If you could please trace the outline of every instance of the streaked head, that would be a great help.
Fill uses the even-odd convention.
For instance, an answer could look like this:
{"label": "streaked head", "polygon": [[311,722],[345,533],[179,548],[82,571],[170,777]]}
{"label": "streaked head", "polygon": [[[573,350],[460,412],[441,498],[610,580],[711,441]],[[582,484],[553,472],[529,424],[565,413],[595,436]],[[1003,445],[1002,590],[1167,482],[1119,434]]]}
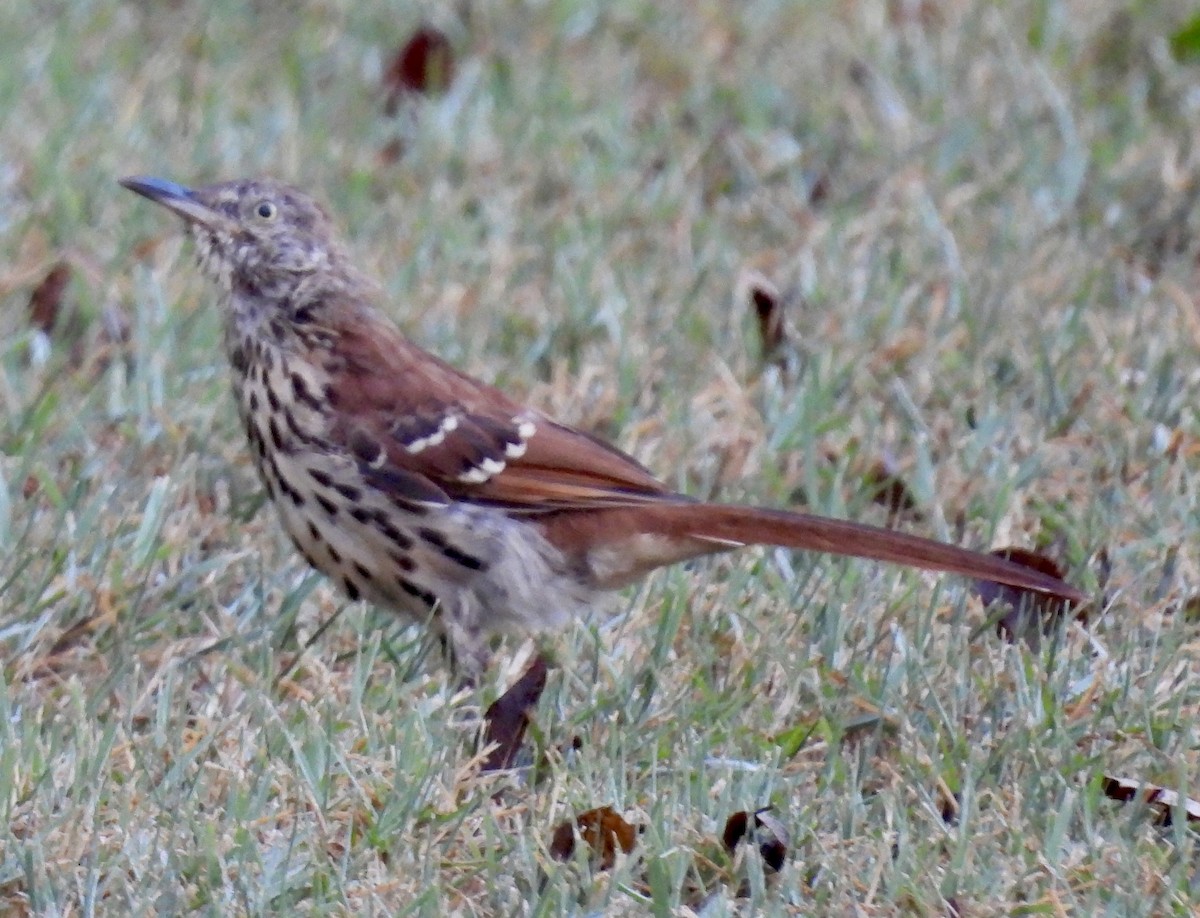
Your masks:
{"label": "streaked head", "polygon": [[190,188],[159,178],[138,176],[120,179],[120,184],[174,212],[185,220],[197,245],[198,260],[203,270],[228,292],[239,291],[271,297],[288,297],[316,275],[335,267],[343,268],[346,262],[327,216],[316,202],[294,187],[270,179],[240,180]]}

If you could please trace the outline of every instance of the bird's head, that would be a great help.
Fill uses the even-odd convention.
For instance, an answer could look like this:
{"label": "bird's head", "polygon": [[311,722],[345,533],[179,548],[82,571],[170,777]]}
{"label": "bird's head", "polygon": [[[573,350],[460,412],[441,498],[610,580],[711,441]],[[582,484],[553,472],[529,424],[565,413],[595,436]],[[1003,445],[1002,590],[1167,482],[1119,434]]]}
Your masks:
{"label": "bird's head", "polygon": [[300,292],[322,286],[319,279],[347,271],[347,262],[334,236],[329,218],[315,201],[298,189],[271,179],[239,180],[191,188],[155,177],[129,177],[119,180],[123,186],[171,210],[185,220],[195,241],[200,267],[228,293],[292,302]]}

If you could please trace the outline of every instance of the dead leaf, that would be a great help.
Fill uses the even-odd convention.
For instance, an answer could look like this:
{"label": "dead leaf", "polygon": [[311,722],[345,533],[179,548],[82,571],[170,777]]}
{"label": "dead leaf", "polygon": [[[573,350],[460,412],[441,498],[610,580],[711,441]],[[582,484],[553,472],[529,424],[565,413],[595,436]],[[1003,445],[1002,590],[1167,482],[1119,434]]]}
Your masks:
{"label": "dead leaf", "polygon": [[742,841],[747,839],[756,844],[765,864],[774,871],[780,871],[786,859],[790,836],[780,820],[773,815],[773,807],[768,806],[757,810],[752,814],[746,811],[739,811],[730,816],[725,825],[722,838],[725,847],[731,856]]}
{"label": "dead leaf", "polygon": [[1139,782],[1134,780],[1104,775],[1101,781],[1101,788],[1106,797],[1121,802],[1140,801],[1155,814],[1154,824],[1165,827],[1172,826],[1176,811],[1182,811],[1188,823],[1200,822],[1200,802],[1190,797],[1183,797],[1176,791],[1157,785]]}
{"label": "dead leaf", "polygon": [[903,480],[898,469],[892,460],[885,458],[874,462],[864,476],[864,483],[870,493],[872,501],[887,508],[889,517],[889,524],[894,524],[896,518],[902,513],[912,513],[919,519],[918,504],[911,490]]}
{"label": "dead leaf", "polygon": [[944,823],[950,826],[957,826],[960,821],[962,798],[961,793],[952,791],[943,783],[939,782],[939,788],[941,799],[941,817]]}
{"label": "dead leaf", "polygon": [[208,517],[212,515],[216,509],[216,501],[211,491],[198,491],[195,496],[195,504],[201,516]]}
{"label": "dead leaf", "polygon": [[394,138],[383,145],[380,149],[377,155],[376,160],[379,165],[384,167],[393,165],[401,159],[403,155],[405,147],[403,141],[398,138]]}
{"label": "dead leaf", "polygon": [[1200,622],[1200,595],[1193,594],[1184,600],[1178,605],[1177,609],[1182,613],[1184,620],[1191,624],[1195,624]]}
{"label": "dead leaf", "polygon": [[761,347],[761,357],[765,362],[774,358],[786,343],[786,333],[782,297],[775,285],[761,275],[756,274],[749,279],[747,286],[747,297],[756,317]]}
{"label": "dead leaf", "polygon": [[384,87],[388,94],[385,109],[389,115],[395,114],[401,97],[410,94],[436,94],[446,90],[454,78],[454,56],[450,41],[444,33],[432,26],[422,26],[410,38],[405,45],[396,52],[383,77]]}
{"label": "dead leaf", "polygon": [[[1062,597],[1039,593],[991,581],[976,579],[975,591],[987,608],[1001,602],[1008,607],[996,620],[996,629],[999,636],[1010,642],[1020,638],[1036,648],[1042,637],[1051,633],[1066,610],[1067,602]],[[1028,549],[1009,547],[995,550],[989,553],[1059,579],[1064,579],[1065,571],[1053,559]],[[1087,622],[1086,607],[1077,607],[1073,609],[1077,620]]]}
{"label": "dead leaf", "polygon": [[58,261],[48,272],[30,295],[29,306],[30,324],[47,335],[51,334],[58,322],[64,294],[72,274],[72,269],[66,261]]}
{"label": "dead leaf", "polygon": [[1096,573],[1097,582],[1102,592],[1106,590],[1112,578],[1113,568],[1111,557],[1106,546],[1101,546],[1099,550],[1096,552],[1093,567]]}
{"label": "dead leaf", "polygon": [[828,198],[831,188],[832,180],[829,172],[823,170],[810,178],[808,189],[808,203],[815,208],[821,206]]}
{"label": "dead leaf", "polygon": [[550,847],[551,855],[559,860],[569,860],[574,853],[576,833],[588,846],[599,869],[608,870],[614,865],[618,848],[627,855],[632,852],[636,843],[637,829],[626,821],[609,805],[582,812],[573,822],[569,820],[559,825],[554,831]]}
{"label": "dead leaf", "polygon": [[485,714],[485,743],[496,745],[484,761],[481,771],[487,772],[511,767],[520,749],[529,721],[530,713],[537,703],[546,685],[547,664],[539,654],[530,664],[526,671],[508,690],[489,706]]}

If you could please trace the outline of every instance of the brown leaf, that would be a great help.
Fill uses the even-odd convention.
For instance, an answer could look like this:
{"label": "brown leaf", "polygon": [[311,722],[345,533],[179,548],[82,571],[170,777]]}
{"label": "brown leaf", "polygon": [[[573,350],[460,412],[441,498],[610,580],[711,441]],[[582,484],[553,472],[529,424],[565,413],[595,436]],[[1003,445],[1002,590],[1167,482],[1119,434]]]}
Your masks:
{"label": "brown leaf", "polygon": [[1177,792],[1158,785],[1143,783],[1133,780],[1104,775],[1101,781],[1101,788],[1104,794],[1111,799],[1121,802],[1139,800],[1154,813],[1155,824],[1166,827],[1171,826],[1176,812],[1182,810],[1187,822],[1192,823],[1200,822],[1200,802],[1190,797],[1183,797]]}
{"label": "brown leaf", "polygon": [[1193,594],[1181,602],[1177,608],[1182,613],[1184,620],[1191,624],[1195,624],[1200,622],[1200,595]]}
{"label": "brown leaf", "polygon": [[395,114],[400,98],[408,94],[433,94],[445,91],[454,78],[454,58],[452,46],[447,36],[439,30],[430,26],[422,26],[413,34],[405,45],[396,52],[383,77],[383,82],[387,95],[386,110],[389,115]]}
{"label": "brown leaf", "polygon": [[[743,840],[749,839],[758,845],[758,850],[765,864],[774,871],[780,870],[785,862],[790,839],[789,834],[779,819],[772,814],[773,807],[768,806],[757,810],[752,814],[746,811],[737,811],[727,821],[722,834],[722,840],[727,851],[732,855]],[[753,819],[753,832],[749,826]]]}
{"label": "brown leaf", "polygon": [[33,291],[30,297],[29,306],[30,321],[33,326],[48,335],[52,333],[58,321],[65,291],[72,274],[71,266],[66,261],[59,261],[49,271]]}
{"label": "brown leaf", "polygon": [[960,821],[962,798],[960,792],[949,792],[948,788],[942,787],[941,816],[944,823],[951,826],[957,826]]}
{"label": "brown leaf", "polygon": [[376,160],[379,165],[384,167],[393,165],[400,160],[403,155],[405,147],[403,141],[397,137],[385,143],[380,149],[377,155]]}
{"label": "brown leaf", "polygon": [[[1002,602],[1009,607],[996,621],[997,634],[1009,642],[1022,638],[1035,648],[1042,637],[1051,633],[1066,610],[1067,604],[1064,599],[986,580],[975,580],[975,591],[986,607]],[[993,550],[991,554],[1054,577],[1064,580],[1065,572],[1053,559],[1033,551],[1016,547]],[[1087,621],[1086,608],[1074,608],[1076,620]]]}
{"label": "brown leaf", "polygon": [[525,672],[505,693],[489,706],[485,714],[485,743],[496,744],[483,763],[482,771],[487,772],[511,767],[518,753],[529,722],[530,712],[536,705],[545,687],[547,675],[547,664],[539,654],[531,663]]}
{"label": "brown leaf", "polygon": [[887,508],[890,522],[894,522],[895,518],[903,512],[915,512],[919,517],[918,504],[911,490],[900,476],[899,471],[893,462],[887,459],[880,459],[873,463],[864,476],[864,483],[870,491],[872,501]]}
{"label": "brown leaf", "polygon": [[810,178],[808,190],[808,203],[815,208],[823,204],[829,196],[832,182],[831,175],[828,171],[823,170]]}
{"label": "brown leaf", "polygon": [[763,277],[757,275],[748,282],[747,296],[756,316],[762,350],[761,355],[764,361],[769,360],[776,356],[786,343],[786,334],[782,298],[777,288]]}
{"label": "brown leaf", "polygon": [[1101,546],[1095,555],[1094,566],[1097,581],[1102,591],[1106,589],[1112,579],[1113,567],[1111,556],[1106,546]]}
{"label": "brown leaf", "polygon": [[582,812],[573,822],[569,820],[559,825],[554,831],[550,847],[552,856],[560,860],[569,860],[574,853],[576,832],[590,849],[593,858],[601,870],[610,869],[615,862],[617,849],[627,854],[632,852],[636,843],[637,829],[626,821],[609,805]]}
{"label": "brown leaf", "polygon": [[195,496],[195,504],[202,517],[210,517],[215,511],[217,506],[216,501],[211,491],[198,491]]}
{"label": "brown leaf", "polygon": [[751,814],[747,811],[737,811],[727,819],[722,836],[723,843],[727,851],[732,854],[740,842],[747,835]]}

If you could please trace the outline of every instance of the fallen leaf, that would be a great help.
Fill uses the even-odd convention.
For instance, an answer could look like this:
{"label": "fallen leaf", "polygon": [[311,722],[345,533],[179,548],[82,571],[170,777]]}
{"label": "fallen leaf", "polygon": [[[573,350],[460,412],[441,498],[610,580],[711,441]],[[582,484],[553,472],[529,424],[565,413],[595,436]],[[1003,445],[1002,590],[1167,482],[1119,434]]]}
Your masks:
{"label": "fallen leaf", "polygon": [[781,295],[777,288],[764,277],[755,275],[748,283],[747,296],[756,316],[761,346],[761,356],[764,361],[772,359],[786,345],[786,331],[784,321],[784,312]]}
{"label": "fallen leaf", "polygon": [[1101,788],[1106,797],[1121,802],[1140,801],[1155,814],[1155,824],[1166,827],[1172,826],[1175,812],[1182,810],[1188,823],[1200,822],[1200,802],[1190,797],[1183,797],[1176,791],[1157,785],[1139,782],[1134,780],[1104,775],[1101,780]]}
{"label": "fallen leaf", "polygon": [[722,836],[723,843],[727,851],[732,854],[748,832],[751,815],[748,811],[737,811],[727,819]]}
{"label": "fallen leaf", "polygon": [[585,812],[559,825],[554,831],[550,847],[551,855],[559,860],[569,860],[574,853],[576,832],[588,847],[599,868],[603,870],[610,869],[615,862],[617,849],[627,854],[632,852],[636,843],[637,829],[626,821],[610,806],[603,806]]}
{"label": "fallen leaf", "polygon": [[29,306],[30,324],[47,335],[51,334],[58,322],[64,294],[72,273],[70,265],[64,261],[59,261],[47,273],[30,295]]}
{"label": "fallen leaf", "polygon": [[[1066,610],[1067,602],[1062,598],[978,578],[974,582],[976,591],[986,608],[1002,602],[1008,607],[996,620],[996,629],[999,636],[1010,642],[1022,638],[1035,648],[1042,637],[1051,633]],[[994,550],[991,554],[1031,569],[1064,580],[1065,572],[1053,559],[1028,549],[1010,547]],[[1076,620],[1087,621],[1086,607],[1073,608]]]}
{"label": "fallen leaf", "polygon": [[864,483],[870,494],[872,501],[887,508],[891,525],[902,512],[910,512],[919,517],[918,504],[911,490],[901,477],[899,471],[891,460],[885,458],[874,462],[864,476]]}
{"label": "fallen leaf", "polygon": [[957,826],[960,821],[962,798],[960,793],[949,791],[949,788],[942,786],[941,791],[941,817],[944,823],[951,826]]}
{"label": "fallen leaf", "polygon": [[821,171],[809,179],[807,202],[815,208],[823,204],[828,198],[832,183],[830,173],[826,171]]}
{"label": "fallen leaf", "polygon": [[383,145],[380,149],[376,157],[377,163],[381,166],[389,166],[394,164],[400,160],[403,155],[404,149],[404,142],[398,138],[394,138]]}
{"label": "fallen leaf", "polygon": [[1112,579],[1113,567],[1111,557],[1106,547],[1102,545],[1096,553],[1093,567],[1096,573],[1096,578],[1101,591],[1105,590]]}
{"label": "fallen leaf", "polygon": [[453,80],[454,72],[454,58],[452,46],[447,36],[439,30],[430,26],[421,26],[395,54],[383,77],[384,88],[388,92],[386,110],[389,115],[395,114],[400,98],[409,94],[433,94],[445,91]]}
{"label": "fallen leaf", "polygon": [[790,836],[780,820],[772,814],[773,807],[768,806],[757,810],[752,814],[747,811],[739,811],[730,816],[725,825],[721,840],[729,854],[733,855],[738,845],[744,840],[757,844],[759,852],[765,864],[774,871],[779,871],[785,863]]}
{"label": "fallen leaf", "polygon": [[195,496],[195,504],[202,517],[209,517],[216,511],[216,502],[211,492],[205,491],[198,491]]}
{"label": "fallen leaf", "polygon": [[529,721],[530,713],[537,703],[545,687],[547,675],[547,664],[539,654],[531,663],[525,672],[508,690],[489,706],[485,714],[485,743],[496,745],[484,760],[482,771],[487,772],[511,767],[520,749]]}
{"label": "fallen leaf", "polygon": [[1200,622],[1200,595],[1193,594],[1184,600],[1178,605],[1177,609],[1182,613],[1184,620],[1191,624],[1195,624]]}

